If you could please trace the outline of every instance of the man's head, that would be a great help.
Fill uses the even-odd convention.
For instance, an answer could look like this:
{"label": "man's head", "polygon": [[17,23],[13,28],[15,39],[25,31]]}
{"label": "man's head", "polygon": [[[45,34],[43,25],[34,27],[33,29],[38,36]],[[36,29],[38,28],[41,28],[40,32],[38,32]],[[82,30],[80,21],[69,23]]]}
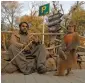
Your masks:
{"label": "man's head", "polygon": [[70,22],[67,28],[67,31],[70,32],[75,32],[76,28],[76,25],[72,22]]}
{"label": "man's head", "polygon": [[21,22],[19,25],[20,30],[20,34],[27,35],[28,33],[29,26],[27,22]]}

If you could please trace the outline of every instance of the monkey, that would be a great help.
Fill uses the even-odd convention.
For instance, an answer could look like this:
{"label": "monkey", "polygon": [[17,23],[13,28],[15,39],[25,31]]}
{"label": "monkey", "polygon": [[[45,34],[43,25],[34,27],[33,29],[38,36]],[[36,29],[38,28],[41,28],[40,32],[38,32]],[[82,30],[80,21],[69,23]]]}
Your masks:
{"label": "monkey", "polygon": [[[64,36],[64,44],[62,44],[62,45],[59,49],[59,58],[58,62],[57,71],[54,75],[61,76],[68,75],[70,72],[73,66],[75,66],[76,63],[77,65],[77,58],[76,53],[79,43],[80,45],[80,40],[79,36],[77,32],[75,32],[75,24],[71,22],[70,23],[67,29],[68,29],[68,33]],[[65,70],[67,70],[67,72],[65,75]]]}

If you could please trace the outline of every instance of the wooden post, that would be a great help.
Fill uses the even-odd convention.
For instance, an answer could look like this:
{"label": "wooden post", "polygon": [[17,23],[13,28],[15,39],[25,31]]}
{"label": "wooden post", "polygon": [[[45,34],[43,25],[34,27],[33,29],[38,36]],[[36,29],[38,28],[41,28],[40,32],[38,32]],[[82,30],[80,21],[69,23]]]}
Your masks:
{"label": "wooden post", "polygon": [[43,31],[42,40],[42,44],[44,44],[44,24],[45,26],[44,21],[44,15],[43,18]]}

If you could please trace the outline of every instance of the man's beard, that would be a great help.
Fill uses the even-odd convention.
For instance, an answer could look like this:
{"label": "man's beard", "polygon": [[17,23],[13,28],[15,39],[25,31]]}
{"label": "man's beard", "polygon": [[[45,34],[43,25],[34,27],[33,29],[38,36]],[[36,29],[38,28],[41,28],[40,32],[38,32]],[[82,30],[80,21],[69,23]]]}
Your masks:
{"label": "man's beard", "polygon": [[24,33],[24,31],[20,29],[19,33],[23,35],[27,35],[28,34],[27,29]]}

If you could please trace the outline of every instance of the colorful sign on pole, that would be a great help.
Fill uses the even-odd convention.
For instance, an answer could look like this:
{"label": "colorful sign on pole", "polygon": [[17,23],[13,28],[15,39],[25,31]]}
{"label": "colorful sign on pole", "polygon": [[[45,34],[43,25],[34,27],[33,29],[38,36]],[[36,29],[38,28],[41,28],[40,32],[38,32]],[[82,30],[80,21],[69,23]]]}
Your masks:
{"label": "colorful sign on pole", "polygon": [[43,16],[47,14],[49,14],[50,6],[50,4],[46,4],[39,7],[39,16]]}

